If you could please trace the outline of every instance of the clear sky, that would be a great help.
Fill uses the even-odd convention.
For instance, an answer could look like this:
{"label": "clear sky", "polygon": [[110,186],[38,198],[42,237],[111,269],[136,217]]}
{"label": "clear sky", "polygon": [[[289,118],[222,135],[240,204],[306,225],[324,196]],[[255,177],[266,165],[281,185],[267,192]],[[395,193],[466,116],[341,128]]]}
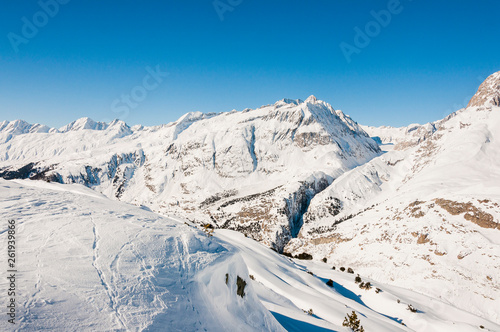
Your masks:
{"label": "clear sky", "polygon": [[464,106],[484,78],[500,69],[500,2],[496,0],[453,1],[403,0],[398,1],[314,0],[309,1],[207,0],[157,1],[57,0],[25,1],[2,1],[0,15],[0,120],[23,119],[31,123],[43,123],[57,128],[85,115],[101,122],[120,118],[131,124],[153,125],[172,122],[188,111],[216,112],[254,108],[285,98],[306,98],[311,94],[352,116],[354,120],[362,124],[399,126],[437,120]]}

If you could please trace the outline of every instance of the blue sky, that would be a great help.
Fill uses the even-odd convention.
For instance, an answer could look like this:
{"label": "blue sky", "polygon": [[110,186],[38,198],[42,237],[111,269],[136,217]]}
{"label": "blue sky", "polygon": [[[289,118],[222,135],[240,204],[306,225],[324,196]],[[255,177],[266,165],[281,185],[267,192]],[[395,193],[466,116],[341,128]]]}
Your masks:
{"label": "blue sky", "polygon": [[[22,119],[59,127],[85,115],[103,122],[119,117],[131,124],[155,125],[170,122],[189,111],[216,112],[254,108],[284,98],[306,98],[312,94],[349,114],[361,124],[401,126],[416,122],[423,123],[439,119],[464,105],[488,75],[500,69],[500,3],[496,0],[466,1],[441,1],[407,0],[373,1],[338,0],[297,1],[217,0],[150,1],[62,0],[54,7],[55,0],[35,1],[3,1],[0,15],[0,120]],[[341,42],[357,48],[348,62],[341,48]],[[390,23],[386,15],[378,24],[373,14],[383,11],[390,14]],[[369,36],[355,44],[356,31],[368,32]],[[152,78],[150,71],[169,72]]]}

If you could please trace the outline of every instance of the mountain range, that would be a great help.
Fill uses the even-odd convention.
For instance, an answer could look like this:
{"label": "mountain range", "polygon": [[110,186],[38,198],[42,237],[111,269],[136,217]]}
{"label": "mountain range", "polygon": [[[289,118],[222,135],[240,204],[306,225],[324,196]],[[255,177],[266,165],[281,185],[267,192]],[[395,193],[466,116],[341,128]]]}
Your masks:
{"label": "mountain range", "polygon": [[[292,296],[293,291],[276,291],[280,297],[266,298],[266,289],[285,287],[280,283],[299,269],[314,271],[318,276],[330,273],[343,282],[334,289],[347,289],[345,275],[331,268],[349,267],[374,283],[385,285],[388,294],[395,294],[401,289],[414,291],[405,295],[405,299],[426,306],[425,296],[437,301],[424,311],[424,322],[405,317],[404,323],[414,330],[437,331],[450,322],[459,323],[450,312],[459,310],[466,321],[463,330],[483,325],[495,331],[500,323],[500,139],[500,76],[500,71],[488,77],[466,107],[432,123],[399,128],[362,126],[341,111],[312,96],[303,101],[287,99],[255,109],[217,113],[188,113],[172,123],[155,127],[129,126],[121,120],[105,123],[83,118],[57,129],[38,124],[32,125],[21,120],[0,122],[0,176],[4,187],[14,188],[15,195],[31,201],[45,199],[32,191],[32,180],[54,183],[39,185],[51,197],[52,209],[68,195],[52,193],[58,190],[98,195],[92,202],[80,203],[73,196],[68,202],[74,211],[71,218],[79,220],[87,213],[100,216],[80,226],[84,235],[94,228],[91,254],[93,262],[86,273],[96,272],[93,282],[103,284],[107,294],[101,302],[109,301],[111,318],[104,329],[156,328],[170,319],[163,309],[169,307],[160,289],[164,284],[146,282],[152,293],[134,293],[139,284],[126,275],[117,275],[116,262],[124,246],[133,246],[124,262],[140,262],[144,268],[137,273],[133,264],[126,269],[142,275],[147,267],[170,266],[154,275],[174,279],[189,276],[208,285],[216,284],[207,271],[214,269],[223,276],[221,266],[234,264],[231,275],[253,274],[263,285],[246,279],[256,290],[247,309],[234,299],[225,302],[231,309],[213,314],[223,320],[232,321],[246,310],[256,310],[255,321],[237,322],[247,329],[291,329],[296,312],[289,308],[308,309],[318,299],[302,300]],[[361,312],[367,308],[395,319],[365,318],[366,326],[386,330],[405,328],[394,314],[374,298],[365,303],[345,290],[334,302],[361,301]],[[119,212],[133,216],[132,228],[157,220],[133,241],[134,231],[125,232],[122,239],[115,243],[109,239],[125,217],[105,218],[124,203],[137,206],[135,212]],[[340,329],[341,308],[329,316],[326,303],[317,314],[301,321],[313,326],[329,329]],[[179,256],[186,272],[174,272],[176,264],[152,258],[158,247]],[[191,328],[222,329],[203,312],[192,317]],[[290,282],[306,293],[319,280],[301,277]],[[124,302],[127,297],[138,298],[137,307],[152,313],[132,319],[133,304]],[[216,245],[195,228],[216,229]],[[266,248],[275,250],[261,255],[263,262],[251,262],[252,251],[260,252]],[[27,320],[35,325],[36,301],[32,300]],[[41,267],[25,280],[40,280],[40,272],[53,273]],[[29,220],[27,211],[9,209],[10,213]],[[161,298],[152,309],[145,300],[147,296]],[[200,259],[186,265],[186,251]],[[133,291],[120,291],[118,285],[122,282]],[[90,240],[81,238],[76,233],[69,236],[78,242]],[[87,319],[90,324],[103,324],[101,319]],[[216,305],[205,299],[204,310]],[[197,299],[208,294],[196,288]],[[43,239],[33,230],[34,243]],[[107,228],[107,233],[96,234],[96,228]],[[181,253],[178,237],[186,240]],[[55,234],[59,223],[49,222]],[[280,266],[280,272],[268,273],[276,265]],[[42,211],[49,220],[50,209]],[[321,301],[332,301],[328,294]],[[231,243],[230,250],[221,243]],[[220,252],[234,252],[231,257]],[[225,261],[217,266],[210,262]],[[174,289],[186,287],[178,283]]]}

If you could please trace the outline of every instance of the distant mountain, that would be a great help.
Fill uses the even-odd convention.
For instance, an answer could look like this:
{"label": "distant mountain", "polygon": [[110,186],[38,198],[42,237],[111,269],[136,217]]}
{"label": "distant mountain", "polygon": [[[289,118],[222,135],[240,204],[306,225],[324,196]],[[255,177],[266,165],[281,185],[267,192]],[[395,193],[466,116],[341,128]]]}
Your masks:
{"label": "distant mountain", "polygon": [[423,140],[433,134],[436,130],[436,123],[428,123],[424,125],[414,124],[404,127],[395,127],[385,126],[377,127],[361,125],[361,128],[371,136],[375,140],[382,144],[393,144],[395,149],[404,149],[408,147],[417,145]]}
{"label": "distant mountain", "polygon": [[22,120],[16,120],[14,121],[6,121],[0,122],[0,133],[7,134],[15,135],[31,133],[45,133],[58,131],[45,126],[46,125],[36,124],[32,125]]}
{"label": "distant mountain", "polygon": [[201,223],[211,223],[216,227],[238,230],[278,250],[282,250],[286,243],[300,231],[302,217],[311,199],[344,172],[364,163],[382,153],[377,144],[348,116],[312,96],[305,101],[285,99],[255,110],[236,111],[214,114],[188,113],[175,122],[163,126],[130,128],[120,120],[107,124],[83,118],[48,134],[28,133],[3,139],[7,133],[0,133],[0,176],[7,179],[20,178],[40,179],[64,183],[81,183],[111,197],[139,205],[145,205],[158,212],[187,215]]}

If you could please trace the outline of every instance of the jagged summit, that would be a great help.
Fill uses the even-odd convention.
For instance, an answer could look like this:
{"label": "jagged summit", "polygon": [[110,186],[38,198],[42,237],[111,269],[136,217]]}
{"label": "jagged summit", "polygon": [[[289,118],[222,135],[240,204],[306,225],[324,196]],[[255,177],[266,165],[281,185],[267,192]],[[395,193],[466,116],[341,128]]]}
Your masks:
{"label": "jagged summit", "polygon": [[500,106],[500,71],[489,76],[480,86],[477,92],[472,98],[469,103],[467,107],[472,107],[487,106],[491,105],[496,106]]}

